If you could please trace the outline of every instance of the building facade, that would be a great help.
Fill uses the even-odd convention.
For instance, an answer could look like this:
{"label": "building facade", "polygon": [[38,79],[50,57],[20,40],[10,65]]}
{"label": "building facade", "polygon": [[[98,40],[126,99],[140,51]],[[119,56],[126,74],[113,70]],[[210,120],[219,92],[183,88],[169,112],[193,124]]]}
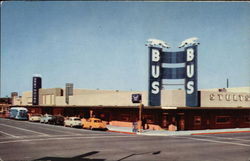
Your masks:
{"label": "building facade", "polygon": [[57,88],[45,89],[39,89],[39,105],[32,105],[32,92],[24,92],[22,98],[17,101],[13,100],[13,106],[24,106],[28,108],[31,113],[39,113],[43,114],[47,113],[55,115],[74,116],[78,116],[86,118],[93,117],[97,117],[105,121],[110,124],[120,126],[132,126],[133,122],[139,121],[139,104],[132,103],[131,98],[132,94],[138,93],[142,95],[142,102],[143,106],[142,115],[142,119],[146,124],[146,128],[155,129],[168,129],[169,125],[175,125],[178,130],[205,129],[228,128],[250,127],[250,87],[240,88],[217,89],[203,90],[199,91],[199,101],[200,107],[186,107],[185,91],[181,90],[161,90],[161,106],[148,106],[148,92],[132,91],[106,90],[97,90],[73,89],[72,94],[66,96],[66,89]]}

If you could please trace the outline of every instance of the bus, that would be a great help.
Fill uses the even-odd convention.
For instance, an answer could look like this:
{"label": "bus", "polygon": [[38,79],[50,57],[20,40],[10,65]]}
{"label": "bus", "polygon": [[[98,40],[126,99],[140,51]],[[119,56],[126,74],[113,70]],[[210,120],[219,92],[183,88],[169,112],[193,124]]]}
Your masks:
{"label": "bus", "polygon": [[13,107],[11,108],[10,109],[10,117],[11,119],[22,120],[28,120],[28,112],[27,108],[21,107]]}

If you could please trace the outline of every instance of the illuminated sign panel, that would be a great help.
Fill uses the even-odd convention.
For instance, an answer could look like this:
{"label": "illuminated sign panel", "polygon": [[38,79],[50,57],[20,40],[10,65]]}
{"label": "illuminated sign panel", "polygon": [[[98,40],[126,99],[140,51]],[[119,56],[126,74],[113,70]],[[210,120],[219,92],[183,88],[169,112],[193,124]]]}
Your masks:
{"label": "illuminated sign panel", "polygon": [[160,106],[161,98],[161,55],[162,49],[160,48],[153,47],[149,47],[149,105],[154,106]]}
{"label": "illuminated sign panel", "polygon": [[32,105],[39,105],[39,89],[42,88],[42,81],[41,77],[33,77],[32,93]]}
{"label": "illuminated sign panel", "polygon": [[197,46],[193,46],[185,48],[186,54],[186,72],[185,81],[186,99],[186,106],[195,107],[199,106],[198,94],[197,89]]}
{"label": "illuminated sign panel", "polygon": [[[197,89],[198,89],[197,84],[197,47],[198,43],[194,43],[193,45],[190,45],[183,50],[185,51],[173,52],[163,52],[161,48],[149,46],[149,83],[148,94],[149,106],[161,106],[161,95],[162,83],[162,79],[185,79],[186,101],[186,106],[193,107],[199,107],[199,97]],[[162,63],[185,63],[185,67],[171,68],[167,67],[163,67]]]}

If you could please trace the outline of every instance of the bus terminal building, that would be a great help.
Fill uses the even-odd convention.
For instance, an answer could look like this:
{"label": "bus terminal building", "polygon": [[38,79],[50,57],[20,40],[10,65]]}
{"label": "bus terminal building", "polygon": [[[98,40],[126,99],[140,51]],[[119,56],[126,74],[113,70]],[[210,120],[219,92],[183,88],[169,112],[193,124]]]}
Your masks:
{"label": "bus terminal building", "polygon": [[32,91],[24,92],[22,97],[16,96],[14,97],[12,106],[22,106],[27,108],[31,114],[47,114],[69,116],[78,116],[83,118],[96,117],[101,119],[112,125],[119,126],[132,126],[133,122],[139,121],[139,104],[132,103],[131,98],[133,94],[141,94],[143,107],[142,112],[142,118],[145,122],[148,128],[156,130],[163,129],[168,129],[171,124],[175,125],[178,130],[214,129],[223,128],[239,128],[250,127],[250,87],[245,87],[202,90],[198,91],[199,99],[199,107],[187,107],[186,104],[185,90],[161,90],[161,106],[150,106],[148,99],[148,92],[132,91],[104,90],[73,89],[73,84],[66,84],[66,88],[55,88],[45,89],[41,88],[37,90],[38,104],[34,105],[34,95]]}
{"label": "bus terminal building", "polygon": [[[67,83],[65,89],[60,88],[42,89],[42,77],[33,77],[32,91],[23,93],[23,98],[15,97],[13,103],[14,107],[20,105],[28,108],[31,113],[39,113],[43,114],[47,113],[55,115],[60,114],[66,116],[78,116],[86,118],[93,117],[97,117],[105,121],[110,124],[120,126],[132,126],[133,122],[141,121],[147,125],[147,128],[154,129],[168,129],[170,125],[174,125],[179,130],[229,128],[233,128],[250,127],[250,87],[236,88],[229,88],[206,90],[198,90],[198,38],[193,37],[183,41],[179,47],[182,51],[172,52],[166,50],[169,48],[168,44],[160,40],[153,39],[149,39],[146,45],[149,51],[148,54],[149,61],[148,68],[148,91],[130,91],[108,90],[96,90],[74,89],[72,83]],[[184,90],[163,90],[163,83],[167,80],[183,80]],[[141,97],[140,103],[144,105],[134,104],[131,100],[132,95],[136,97]]]}

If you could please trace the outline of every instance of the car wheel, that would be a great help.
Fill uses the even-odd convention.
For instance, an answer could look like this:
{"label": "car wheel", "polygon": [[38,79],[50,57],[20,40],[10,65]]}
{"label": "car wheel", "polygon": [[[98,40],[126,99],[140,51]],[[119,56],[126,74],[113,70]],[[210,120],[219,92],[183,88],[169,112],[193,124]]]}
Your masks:
{"label": "car wheel", "polygon": [[72,128],[73,126],[71,123],[70,127]]}

